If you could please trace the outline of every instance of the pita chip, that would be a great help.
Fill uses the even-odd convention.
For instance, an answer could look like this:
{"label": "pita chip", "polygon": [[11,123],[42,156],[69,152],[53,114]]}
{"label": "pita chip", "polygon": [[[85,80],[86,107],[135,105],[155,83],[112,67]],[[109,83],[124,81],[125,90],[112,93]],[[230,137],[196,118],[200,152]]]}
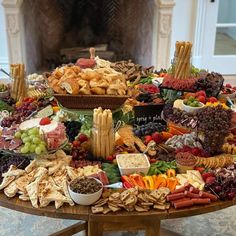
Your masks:
{"label": "pita chip", "polygon": [[[5,176],[3,179],[2,183],[0,185],[0,190],[1,190],[9,185],[15,178],[15,176]],[[7,173],[13,170],[14,170],[18,169],[13,165],[11,165]]]}
{"label": "pita chip", "polygon": [[10,197],[10,198],[15,196],[18,191],[18,189],[16,185],[15,181],[11,182],[4,190],[4,194],[8,197]]}

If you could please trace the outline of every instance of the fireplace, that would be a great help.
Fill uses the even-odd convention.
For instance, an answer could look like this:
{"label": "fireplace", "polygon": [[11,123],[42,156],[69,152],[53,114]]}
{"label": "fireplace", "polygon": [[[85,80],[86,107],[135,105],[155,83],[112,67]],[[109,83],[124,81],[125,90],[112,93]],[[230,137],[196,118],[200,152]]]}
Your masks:
{"label": "fireplace", "polygon": [[[18,63],[25,62],[28,73],[38,71],[49,70],[62,63],[73,62],[79,57],[89,57],[88,48],[95,46],[98,56],[112,61],[126,59],[130,59],[145,66],[154,65],[160,67],[166,67],[169,62],[169,56],[171,29],[172,11],[174,4],[172,0],[39,0],[3,0],[2,3],[5,11],[10,63]],[[166,54],[166,58],[162,57]]]}

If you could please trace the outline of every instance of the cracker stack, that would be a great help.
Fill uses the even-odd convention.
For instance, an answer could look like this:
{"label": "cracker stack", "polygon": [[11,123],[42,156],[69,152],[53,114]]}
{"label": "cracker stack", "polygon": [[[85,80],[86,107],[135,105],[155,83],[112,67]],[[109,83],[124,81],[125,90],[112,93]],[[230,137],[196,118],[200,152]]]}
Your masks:
{"label": "cracker stack", "polygon": [[11,77],[14,79],[12,88],[11,97],[16,101],[18,101],[24,98],[26,93],[26,89],[25,74],[25,68],[24,64],[12,64],[11,63],[10,68]]}
{"label": "cracker stack", "polygon": [[100,106],[98,109],[94,109],[93,114],[93,155],[96,157],[101,157],[105,159],[107,157],[113,152],[114,142],[114,133],[113,128],[112,115],[111,110],[103,110]]}
{"label": "cracker stack", "polygon": [[176,43],[175,56],[175,62],[174,77],[178,79],[188,79],[190,75],[190,62],[192,43],[190,42],[181,42],[177,41]]}

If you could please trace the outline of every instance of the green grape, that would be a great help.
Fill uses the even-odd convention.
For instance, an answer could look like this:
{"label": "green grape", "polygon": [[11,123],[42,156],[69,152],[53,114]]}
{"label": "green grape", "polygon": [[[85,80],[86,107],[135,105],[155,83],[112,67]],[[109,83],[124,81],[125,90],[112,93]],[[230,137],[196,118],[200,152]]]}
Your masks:
{"label": "green grape", "polygon": [[30,138],[29,137],[25,137],[22,139],[23,143],[25,143],[30,142]]}
{"label": "green grape", "polygon": [[43,152],[42,151],[40,147],[36,147],[35,149],[35,153],[38,155],[39,155]]}
{"label": "green grape", "polygon": [[44,152],[46,151],[46,147],[45,144],[41,143],[37,146]]}
{"label": "green grape", "polygon": [[30,152],[33,153],[35,152],[36,146],[35,144],[31,144],[30,148]]}
{"label": "green grape", "polygon": [[30,142],[26,142],[24,146],[30,148],[31,144]]}
{"label": "green grape", "polygon": [[34,145],[35,144],[39,144],[41,141],[39,137],[34,137],[33,140]]}
{"label": "green grape", "polygon": [[33,134],[32,133],[29,137],[30,141],[33,142],[33,140],[36,136]]}
{"label": "green grape", "polygon": [[24,133],[21,135],[21,139],[22,139],[28,136],[26,133]]}
{"label": "green grape", "polygon": [[34,127],[36,128],[33,128],[28,131],[29,135],[38,135],[39,133],[39,132],[38,128]]}
{"label": "green grape", "polygon": [[21,132],[17,131],[15,134],[15,138],[19,138],[17,139],[21,138]]}
{"label": "green grape", "polygon": [[21,153],[25,154],[29,151],[27,147],[23,146],[21,149]]}

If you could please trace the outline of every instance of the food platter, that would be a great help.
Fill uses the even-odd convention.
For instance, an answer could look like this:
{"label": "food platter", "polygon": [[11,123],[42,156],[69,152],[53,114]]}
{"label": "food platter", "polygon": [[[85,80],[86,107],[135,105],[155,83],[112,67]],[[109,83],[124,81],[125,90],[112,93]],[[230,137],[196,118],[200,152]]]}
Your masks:
{"label": "food platter", "polygon": [[[236,194],[236,129],[232,127],[234,123],[234,97],[221,97],[211,92],[217,87],[223,93],[230,93],[235,89],[229,84],[222,86],[223,76],[214,72],[207,72],[205,78],[208,88],[188,91],[177,90],[163,95],[162,88],[156,84],[156,78],[171,78],[174,85],[179,80],[187,84],[192,75],[187,73],[186,67],[190,66],[176,57],[176,65],[172,65],[172,70],[157,71],[143,68],[130,62],[119,62],[113,63],[97,58],[93,64],[94,68],[80,68],[77,64],[64,65],[47,74],[44,84],[54,91],[51,96],[29,97],[14,102],[9,99],[1,100],[4,110],[11,101],[12,113],[2,119],[0,138],[2,163],[0,190],[0,204],[11,207],[11,201],[21,210],[25,203],[26,212],[33,212],[33,208],[38,215],[45,209],[46,214],[60,217],[82,219],[104,219],[135,216],[140,219],[149,215],[163,218],[197,214],[235,204]],[[4,195],[13,200],[5,201]],[[80,210],[85,213],[74,216]],[[134,73],[128,75],[127,68]],[[181,47],[190,43],[181,43]],[[20,163],[25,158],[28,162]],[[119,108],[119,112],[113,111]],[[89,115],[85,115],[84,109]],[[119,186],[114,188],[108,186]]]}

